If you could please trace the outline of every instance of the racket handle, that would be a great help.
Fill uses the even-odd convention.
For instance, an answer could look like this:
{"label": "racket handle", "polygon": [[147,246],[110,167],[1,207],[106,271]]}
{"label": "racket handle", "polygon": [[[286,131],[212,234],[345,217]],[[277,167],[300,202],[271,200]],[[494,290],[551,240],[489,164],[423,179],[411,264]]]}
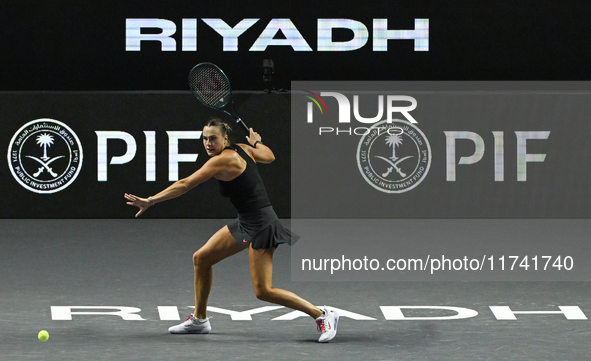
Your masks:
{"label": "racket handle", "polygon": [[248,135],[250,134],[250,130],[243,121],[239,118],[237,120],[236,118],[236,123],[240,125],[240,126],[246,133]]}

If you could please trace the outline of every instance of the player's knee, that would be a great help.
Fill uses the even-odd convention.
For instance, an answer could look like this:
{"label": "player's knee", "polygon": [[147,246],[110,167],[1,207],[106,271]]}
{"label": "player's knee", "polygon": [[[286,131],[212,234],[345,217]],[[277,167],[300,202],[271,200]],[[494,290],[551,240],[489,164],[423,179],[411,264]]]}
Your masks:
{"label": "player's knee", "polygon": [[259,300],[263,301],[267,301],[271,292],[270,293],[271,290],[267,287],[255,285],[253,285],[254,294]]}
{"label": "player's knee", "polygon": [[208,267],[207,262],[207,258],[204,254],[204,253],[199,250],[193,254],[193,263],[195,268],[206,266],[204,267]]}
{"label": "player's knee", "polygon": [[261,286],[255,286],[254,289],[255,296],[260,300],[265,301],[272,301],[273,297],[273,291],[271,287]]}
{"label": "player's knee", "polygon": [[263,301],[268,301],[270,294],[267,290],[261,289],[256,289],[254,290],[256,298]]}

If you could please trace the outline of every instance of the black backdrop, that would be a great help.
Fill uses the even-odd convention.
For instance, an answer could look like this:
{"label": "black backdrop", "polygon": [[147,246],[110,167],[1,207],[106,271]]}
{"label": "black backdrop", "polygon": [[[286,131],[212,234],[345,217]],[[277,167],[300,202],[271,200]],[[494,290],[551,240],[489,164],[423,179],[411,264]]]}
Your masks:
{"label": "black backdrop", "polygon": [[[18,183],[4,163],[0,169],[0,181],[4,195],[0,201],[0,217],[23,217],[60,218],[77,217],[92,218],[115,217],[132,217],[135,213],[134,208],[126,205],[122,194],[131,193],[146,197],[155,194],[172,183],[169,179],[169,132],[180,131],[185,132],[201,130],[206,119],[220,113],[200,105],[189,92],[20,92],[0,95],[0,129],[0,148],[5,149],[12,145],[11,139],[18,129],[31,120],[47,118],[58,120],[69,126],[77,135],[83,148],[83,160],[79,176],[67,186],[54,193],[35,193]],[[277,160],[269,165],[260,165],[259,169],[276,212],[283,217],[290,216],[290,94],[262,94],[240,91],[235,96],[236,107],[244,114],[248,125],[260,131],[266,144],[274,150]],[[216,181],[209,180],[184,196],[161,204],[148,210],[143,217],[208,217],[215,218],[232,217],[235,213],[229,201],[219,196]],[[124,164],[111,164],[111,158],[125,155],[129,147],[120,139],[107,139],[106,162],[106,180],[99,180],[98,132],[105,131],[125,133],[135,139],[137,149],[133,158]],[[178,162],[178,178],[187,177],[207,160],[201,139],[179,139],[178,154],[198,154],[196,162]],[[146,181],[146,131],[155,133],[155,181]],[[20,156],[21,162],[27,160],[26,155],[41,156],[42,148],[34,146]],[[58,155],[59,140],[56,135],[54,145],[48,149],[48,155],[54,157]],[[242,130],[235,129],[233,140],[244,143]],[[59,160],[51,164],[55,172],[60,173]],[[28,167],[30,175],[38,169],[38,163]]]}
{"label": "black backdrop", "polygon": [[[262,59],[274,59],[277,85],[286,88],[291,80],[582,80],[591,78],[589,63],[591,59],[589,19],[591,7],[586,1],[530,0],[373,1],[308,1],[185,1],[93,0],[81,1],[10,1],[0,6],[0,30],[2,34],[0,57],[0,90],[185,90],[188,70],[196,63],[206,61],[217,63],[230,74],[236,90],[262,90]],[[369,29],[369,42],[361,49],[345,52],[316,52],[318,18],[352,19],[362,23]],[[155,18],[171,20],[176,26],[177,51],[161,51],[159,43],[143,41],[141,51],[126,51],[125,27],[127,18]],[[414,29],[414,19],[429,19],[429,51],[414,51],[412,40],[389,40],[387,52],[372,52],[372,19],[388,19],[388,29]],[[288,46],[270,46],[263,53],[248,50],[273,18],[289,18],[313,51],[297,52]],[[204,22],[202,18],[220,18],[232,27],[245,18],[261,19],[238,38],[238,52],[222,52],[222,37]],[[181,51],[182,19],[197,19],[197,51]],[[335,41],[345,41],[352,37],[350,30],[338,29],[333,32]]]}
{"label": "black backdrop", "polygon": [[[156,130],[161,143],[166,130],[199,130],[209,113],[197,104],[187,91],[186,74],[197,62],[210,61],[220,65],[230,77],[234,89],[245,91],[237,95],[237,102],[245,118],[262,133],[278,152],[280,160],[269,168],[262,167],[274,203],[281,217],[289,217],[289,95],[263,93],[262,66],[264,58],[275,61],[275,87],[289,89],[292,80],[591,80],[591,31],[588,25],[591,7],[587,2],[486,0],[414,1],[218,1],[214,2],[174,1],[149,2],[136,0],[32,1],[27,0],[0,4],[0,102],[0,149],[8,149],[11,138],[24,124],[35,119],[49,117],[65,122],[77,132],[85,146],[85,165],[77,181],[67,189],[51,195],[35,194],[19,186],[5,166],[0,166],[0,178],[3,189],[1,217],[128,217],[133,212],[123,205],[122,192],[152,194],[171,183],[160,173],[155,183],[145,183],[141,144],[142,131]],[[118,130],[128,132],[138,139],[138,157],[126,166],[112,166],[109,182],[97,183],[96,134],[97,130]],[[353,19],[369,29],[368,44],[355,51],[317,52],[317,19]],[[158,42],[142,42],[141,51],[126,51],[126,19],[165,18],[176,25],[176,51],[162,51]],[[193,197],[154,209],[147,217],[231,217],[232,209],[212,192],[203,191]],[[415,19],[429,19],[429,51],[414,51],[413,40],[389,40],[387,52],[377,52],[372,49],[372,19],[386,19],[391,30],[414,29]],[[313,51],[299,52],[288,46],[271,46],[261,52],[248,51],[271,20],[288,17]],[[203,18],[220,18],[232,27],[245,18],[261,19],[238,37],[238,51],[223,51],[223,38],[204,22]],[[197,51],[181,51],[183,19],[197,19]],[[332,40],[345,42],[351,38],[351,31],[335,28]],[[208,204],[209,208],[195,207],[196,201]],[[140,98],[150,91],[155,100]],[[102,100],[80,102],[83,97]],[[274,38],[281,39],[283,35],[280,31]]]}

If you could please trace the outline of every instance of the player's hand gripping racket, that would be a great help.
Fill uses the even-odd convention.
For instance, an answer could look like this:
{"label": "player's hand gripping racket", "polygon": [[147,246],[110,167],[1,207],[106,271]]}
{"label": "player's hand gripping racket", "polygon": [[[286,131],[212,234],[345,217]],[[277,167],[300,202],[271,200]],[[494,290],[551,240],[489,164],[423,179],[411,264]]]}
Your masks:
{"label": "player's hand gripping racket", "polygon": [[[232,98],[231,86],[229,80],[223,71],[219,67],[214,64],[205,62],[199,64],[192,68],[189,74],[188,80],[190,88],[194,95],[200,102],[209,107],[220,110],[233,117],[246,133],[250,135],[250,130],[237,114]],[[231,103],[232,114],[223,108],[229,109]]]}

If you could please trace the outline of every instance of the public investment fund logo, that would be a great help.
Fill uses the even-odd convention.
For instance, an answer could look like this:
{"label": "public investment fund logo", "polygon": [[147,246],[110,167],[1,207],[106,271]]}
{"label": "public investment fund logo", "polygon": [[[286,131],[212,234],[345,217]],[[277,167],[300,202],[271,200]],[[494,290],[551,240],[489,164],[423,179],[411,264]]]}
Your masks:
{"label": "public investment fund logo", "polygon": [[426,176],[431,164],[431,150],[427,139],[420,129],[408,121],[400,120],[393,120],[389,123],[385,120],[375,124],[367,130],[360,140],[357,152],[357,163],[362,176],[371,186],[385,193],[402,193],[410,190],[417,186]]}
{"label": "public investment fund logo", "polygon": [[62,190],[69,186],[77,177],[81,169],[83,157],[82,146],[76,134],[65,124],[59,121],[51,119],[37,119],[26,124],[17,131],[10,142],[8,150],[8,159],[9,167],[14,177],[24,188],[37,193],[54,193]]}

